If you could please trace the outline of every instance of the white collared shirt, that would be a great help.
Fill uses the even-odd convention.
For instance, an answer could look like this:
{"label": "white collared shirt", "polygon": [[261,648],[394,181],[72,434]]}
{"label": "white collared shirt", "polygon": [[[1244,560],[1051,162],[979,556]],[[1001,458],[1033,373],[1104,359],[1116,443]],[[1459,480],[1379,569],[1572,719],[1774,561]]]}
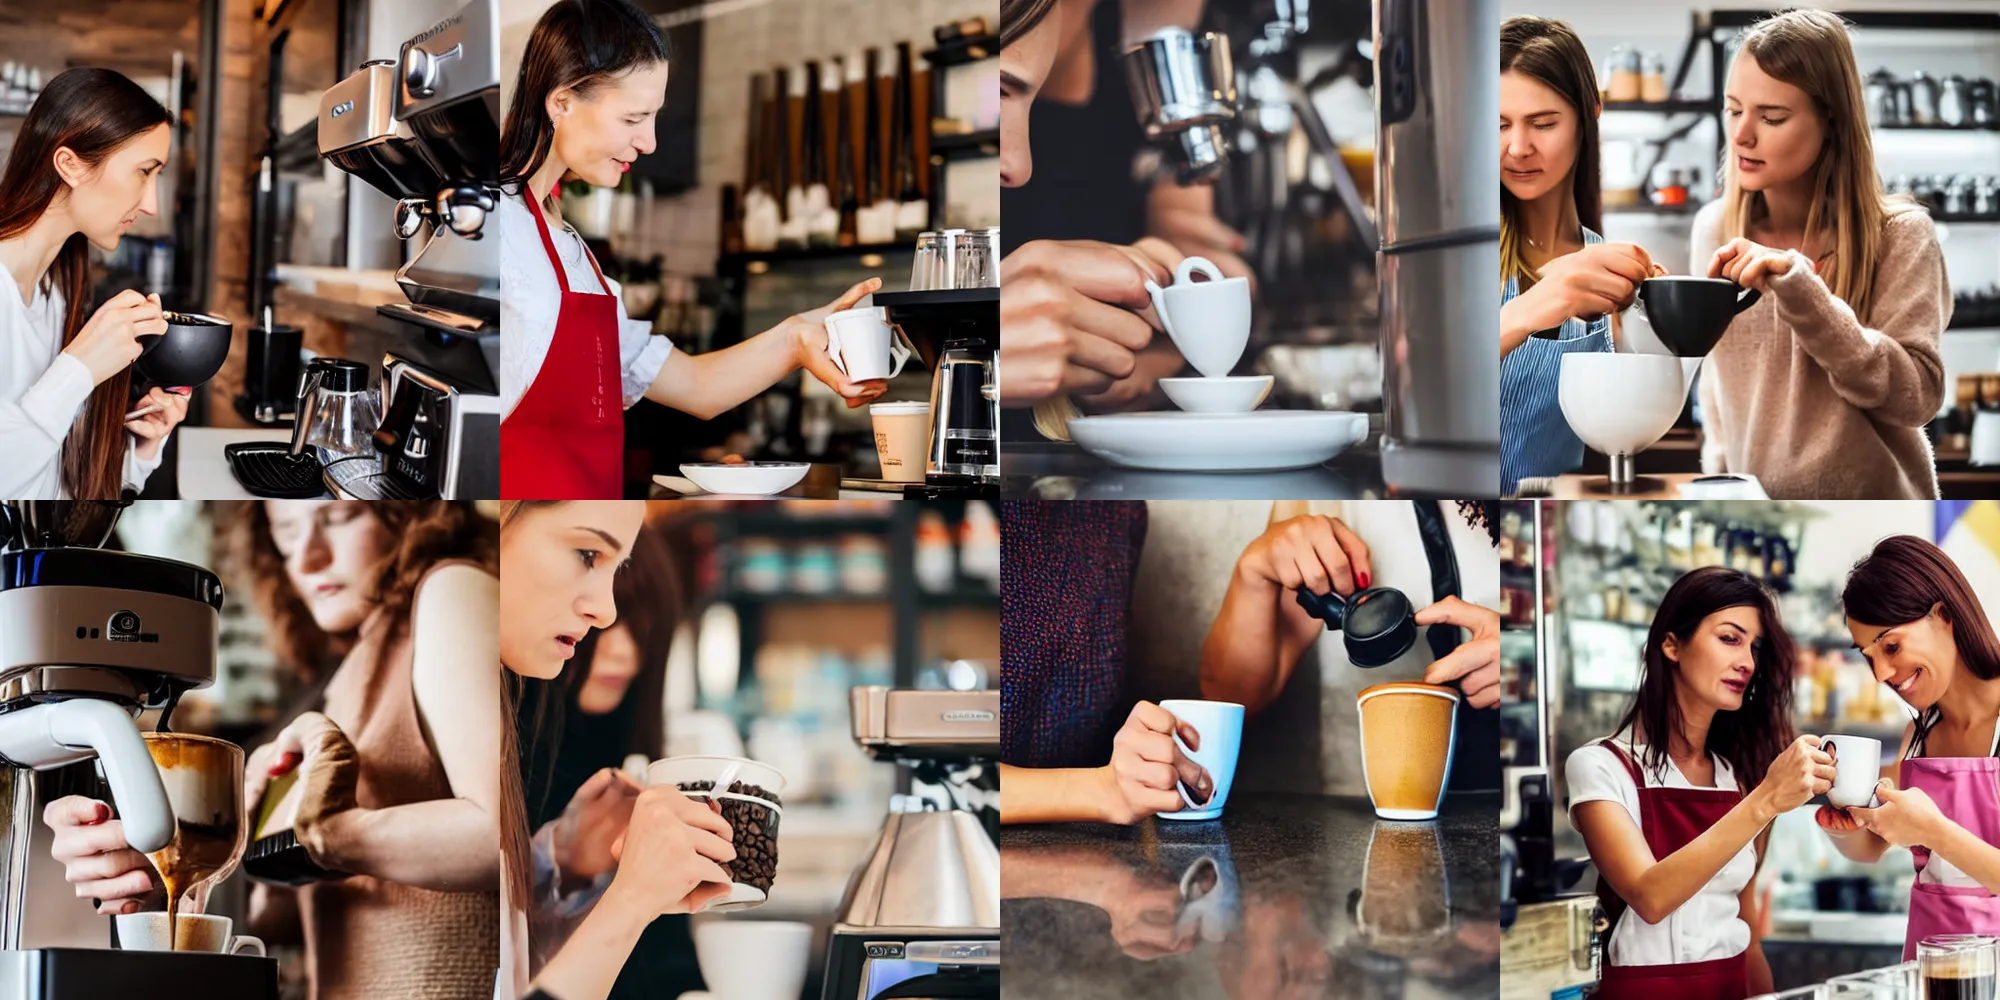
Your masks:
{"label": "white collared shirt", "polygon": [[[22,303],[17,287],[10,278],[0,283],[0,360],[0,457],[0,499],[70,499],[62,489],[60,472],[62,444],[95,387],[90,372],[81,361],[60,351],[64,312],[61,296],[47,290],[38,281],[32,303]],[[150,461],[139,459],[134,448],[137,439],[128,432],[122,476],[124,487],[138,491],[162,461],[165,441]]]}
{"label": "white collared shirt", "polygon": [[[1740,894],[1756,873],[1755,844],[1745,846],[1699,892],[1658,924],[1648,923],[1629,907],[1614,927],[1607,956],[1610,964],[1622,966],[1686,964],[1732,957],[1746,952],[1750,943],[1750,927],[1741,917]],[[1577,805],[1594,801],[1616,801],[1625,807],[1635,825],[1641,825],[1638,791],[1628,770],[1612,751],[1594,742],[1577,749],[1568,758],[1565,771],[1572,826]],[[1620,739],[1619,743],[1639,764],[1648,787],[1697,789],[1669,759],[1663,776],[1654,773],[1643,764],[1644,748]],[[1734,790],[1739,786],[1728,763],[1716,757],[1714,788]]]}
{"label": "white collared shirt", "polygon": [[[503,422],[533,384],[553,343],[562,293],[530,209],[518,194],[503,195],[496,216],[500,243],[501,325],[500,403]],[[642,397],[673,350],[669,338],[652,335],[650,324],[627,317],[620,286],[607,277],[601,286],[583,240],[570,227],[550,228],[550,238],[564,264],[564,276],[568,290],[588,294],[600,293],[608,286],[617,304],[623,406],[629,408]]]}

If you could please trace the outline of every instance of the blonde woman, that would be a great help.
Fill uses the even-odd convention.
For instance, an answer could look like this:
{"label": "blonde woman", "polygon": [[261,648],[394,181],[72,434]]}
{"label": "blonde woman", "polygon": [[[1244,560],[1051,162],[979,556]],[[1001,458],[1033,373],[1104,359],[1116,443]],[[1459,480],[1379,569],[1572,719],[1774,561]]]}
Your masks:
{"label": "blonde woman", "polygon": [[1747,32],[1729,71],[1724,97],[1730,149],[1723,169],[1724,195],[1697,214],[1692,239],[1692,273],[1727,278],[1764,293],[1761,301],[1737,316],[1705,365],[1700,396],[1705,420],[1704,471],[1754,474],[1773,498],[1934,498],[1938,492],[1933,457],[1922,428],[1938,411],[1944,389],[1939,340],[1951,314],[1952,298],[1932,220],[1910,200],[1887,197],[1878,180],[1859,77],[1845,26],[1835,14],[1798,9],[1761,21]]}

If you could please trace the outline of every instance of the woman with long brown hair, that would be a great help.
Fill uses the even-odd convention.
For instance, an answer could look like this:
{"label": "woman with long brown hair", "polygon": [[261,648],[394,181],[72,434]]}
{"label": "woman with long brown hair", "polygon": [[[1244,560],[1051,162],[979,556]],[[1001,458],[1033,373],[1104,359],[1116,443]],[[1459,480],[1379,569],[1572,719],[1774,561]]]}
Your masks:
{"label": "woman with long brown hair", "polygon": [[[154,388],[137,404],[130,397],[130,366],[142,353],[138,337],[167,331],[158,297],[123,290],[91,311],[90,246],[111,253],[139,215],[157,215],[157,177],[168,159],[171,133],[169,113],[137,84],[112,70],[77,67],[53,77],[23,120],[0,180],[0,263],[12,279],[0,304],[0,455],[0,496],[18,499],[118,499],[125,489],[139,490],[161,461],[164,439],[186,415],[188,391]],[[161,409],[130,421],[123,415],[149,404]]]}
{"label": "woman with long brown hair", "polygon": [[619,286],[603,276],[582,237],[562,220],[560,185],[576,178],[600,187],[617,187],[634,160],[655,148],[655,117],[664,101],[670,56],[667,36],[649,15],[624,0],[563,0],[548,7],[529,37],[501,138],[499,174],[507,193],[498,209],[502,285],[501,498],[614,499],[622,496],[623,411],[643,397],[706,420],[737,406],[802,368],[857,407],[886,391],[886,381],[850,381],[827,353],[826,315],[848,309],[882,286],[879,277],[859,282],[824,307],[792,316],[740,344],[692,356],[626,317]]}
{"label": "woman with long brown hair", "polygon": [[549,926],[536,918],[533,882],[556,861],[542,856],[548,845],[531,842],[520,754],[547,738],[541,722],[523,735],[514,731],[515,710],[528,683],[559,679],[588,635],[617,623],[614,579],[618,567],[632,556],[643,525],[643,501],[513,501],[502,504],[500,657],[509,674],[503,715],[509,728],[502,741],[502,951],[495,1000],[514,1000],[524,994],[570,1000],[604,1000],[645,929],[662,915],[694,912],[730,891],[728,874],[719,866],[735,858],[730,825],[710,806],[690,800],[672,786],[650,786],[632,797],[628,822],[608,849],[616,870],[590,910],[557,940],[542,933]]}
{"label": "woman with long brown hair", "polygon": [[[247,758],[245,800],[253,814],[268,782],[301,766],[307,788],[294,829],[311,860],[331,877],[296,890],[259,884],[251,897],[251,922],[270,937],[291,937],[292,910],[304,941],[310,996],[323,1000],[369,1000],[383,996],[452,1000],[483,994],[493,983],[498,945],[499,718],[474,707],[501,703],[497,632],[497,527],[467,502],[271,501],[251,502],[237,524],[237,553],[255,603],[270,624],[279,656],[321,688],[318,711],[305,712]],[[73,797],[52,802],[45,816],[56,832],[54,849],[81,897],[99,899],[101,913],[133,912],[153,887],[148,860],[126,846],[116,822],[92,800]],[[328,674],[321,668],[336,654],[340,664]]]}
{"label": "woman with long brown hair", "polygon": [[1598,893],[1613,924],[1597,996],[1606,1000],[1738,1000],[1772,990],[1771,973],[1750,917],[1756,904],[1754,881],[1767,829],[1775,818],[1830,788],[1834,769],[1817,736],[1794,736],[1790,719],[1795,651],[1771,594],[1754,577],[1712,565],[1691,571],[1673,583],[1659,605],[1646,639],[1639,690],[1615,734],[1574,750],[1565,765],[1571,823],[1582,836],[1598,873]]}
{"label": "woman with long brown hair", "polygon": [[1911,847],[1917,869],[1906,924],[1905,960],[1913,958],[1916,942],[1937,933],[2000,933],[2000,745],[2000,642],[1978,596],[1951,558],[1932,543],[1910,536],[1893,536],[1882,541],[1851,571],[1841,599],[1853,641],[1878,681],[1890,685],[1919,715],[1906,729],[1898,759],[1883,768],[1876,808],[1841,809],[1824,805],[1815,816],[1843,855],[1865,863],[1877,862],[1891,845]]}
{"label": "woman with long brown hair", "polygon": [[[1560,475],[1580,466],[1585,448],[1560,411],[1558,388],[1563,354],[1614,351],[1610,314],[1631,304],[1639,283],[1657,270],[1649,255],[1637,245],[1602,241],[1597,127],[1601,106],[1590,58],[1575,32],[1565,22],[1537,17],[1513,17],[1501,28],[1501,367],[1502,495],[1514,494],[1522,478]],[[1531,337],[1536,331],[1557,330],[1553,339]]]}
{"label": "woman with long brown hair", "polygon": [[1737,316],[1704,365],[1700,391],[1705,428],[1703,470],[1754,474],[1774,499],[1935,498],[1939,487],[1925,427],[1937,414],[1945,388],[1939,344],[1953,305],[1934,224],[1912,200],[1885,195],[1877,172],[1861,85],[1845,23],[1820,10],[1792,10],[1761,21],[1748,30],[1729,69],[1724,97],[1730,150],[1721,168],[1723,196],[1696,214],[1691,242],[1692,273],[1725,278],[1763,293],[1761,300]]}

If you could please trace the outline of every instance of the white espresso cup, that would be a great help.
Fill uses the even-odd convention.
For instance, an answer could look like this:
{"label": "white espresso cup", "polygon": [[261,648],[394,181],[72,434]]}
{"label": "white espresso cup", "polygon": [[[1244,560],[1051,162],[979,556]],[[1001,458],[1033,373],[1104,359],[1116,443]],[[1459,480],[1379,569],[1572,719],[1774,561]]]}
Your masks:
{"label": "white espresso cup", "polygon": [[[1228,375],[1244,353],[1251,324],[1251,302],[1248,278],[1224,278],[1216,265],[1203,257],[1187,257],[1177,267],[1174,285],[1165,289],[1148,279],[1145,284],[1162,324],[1185,360],[1204,376],[1214,378]],[[1199,271],[1211,280],[1195,283],[1190,276]]]}
{"label": "white espresso cup", "polygon": [[861,381],[893,378],[901,371],[911,352],[895,339],[882,307],[861,307],[834,313],[827,317],[824,324],[828,333],[828,352],[837,367],[852,380]]}
{"label": "white espresso cup", "polygon": [[167,914],[164,910],[115,915],[114,919],[120,950],[166,951],[175,950],[264,957],[267,949],[261,939],[247,935],[231,937],[232,921],[224,916],[194,913],[178,913],[175,918],[179,928],[178,942],[169,938]]}
{"label": "white espresso cup", "polygon": [[1835,759],[1836,778],[1827,796],[1830,803],[1840,808],[1873,807],[1875,789],[1880,776],[1882,744],[1877,738],[1837,735],[1824,737],[1821,748]]}

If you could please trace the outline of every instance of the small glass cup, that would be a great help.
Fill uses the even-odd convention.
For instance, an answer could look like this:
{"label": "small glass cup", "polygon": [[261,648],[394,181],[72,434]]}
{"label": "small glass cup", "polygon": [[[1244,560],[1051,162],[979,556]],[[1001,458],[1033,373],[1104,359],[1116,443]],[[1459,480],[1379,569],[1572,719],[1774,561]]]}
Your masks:
{"label": "small glass cup", "polygon": [[955,273],[954,287],[960,289],[998,287],[998,275],[991,252],[991,242],[984,231],[960,232],[954,236],[952,255],[954,259]]}
{"label": "small glass cup", "polygon": [[932,230],[919,234],[908,291],[925,291],[939,288],[946,251],[941,234]]}
{"label": "small glass cup", "polygon": [[1929,998],[1964,997],[1969,998],[1987,998],[1995,996],[1996,966],[2000,964],[2000,940],[1984,935],[1954,934],[1926,938],[1917,945],[1916,955],[1923,996]]}

